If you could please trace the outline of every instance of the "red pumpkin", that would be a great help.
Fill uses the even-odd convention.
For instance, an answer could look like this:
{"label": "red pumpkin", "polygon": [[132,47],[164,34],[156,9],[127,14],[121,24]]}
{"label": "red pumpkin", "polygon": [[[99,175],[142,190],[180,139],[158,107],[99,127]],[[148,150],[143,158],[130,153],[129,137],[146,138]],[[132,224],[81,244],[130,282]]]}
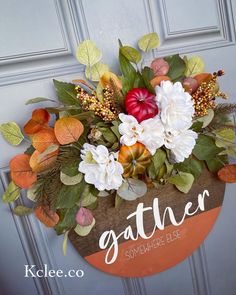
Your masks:
{"label": "red pumpkin", "polygon": [[155,101],[155,95],[151,93],[146,89],[142,88],[135,88],[133,89],[127,93],[125,100],[125,104],[126,110],[128,114],[134,116],[137,120],[138,122],[142,122],[142,121],[147,119],[152,118],[158,114],[158,109],[157,105]]}
{"label": "red pumpkin", "polygon": [[122,165],[124,169],[124,171],[123,176],[127,178],[132,177],[143,174],[150,163],[151,161],[151,156],[150,152],[146,149],[144,145],[138,142],[131,146],[122,146],[119,151],[118,160]]}

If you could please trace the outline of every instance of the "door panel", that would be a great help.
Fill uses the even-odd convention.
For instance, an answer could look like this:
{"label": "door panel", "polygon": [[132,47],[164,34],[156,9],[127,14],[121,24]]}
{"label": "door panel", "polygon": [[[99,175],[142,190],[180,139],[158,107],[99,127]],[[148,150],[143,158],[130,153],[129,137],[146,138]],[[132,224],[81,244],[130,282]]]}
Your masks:
{"label": "door panel", "polygon": [[[228,0],[131,0],[127,1],[103,0],[21,0],[0,0],[0,122],[15,121],[19,124],[24,124],[24,118],[29,117],[33,106],[24,106],[25,100],[38,96],[55,97],[51,78],[68,81],[82,76],[83,67],[77,63],[75,56],[76,45],[82,40],[89,38],[95,41],[103,52],[103,61],[111,65],[113,69],[117,69],[117,39],[119,38],[126,44],[134,45],[137,38],[146,33],[154,31],[158,32],[161,38],[161,46],[154,55],[161,56],[178,52],[200,54],[206,61],[207,71],[213,71],[224,68],[226,75],[220,79],[222,88],[228,93],[232,101],[236,102],[236,90],[235,83],[236,69],[234,59],[236,55],[234,18],[236,11],[236,2]],[[236,295],[236,255],[234,254],[236,242],[235,226],[236,222],[235,212],[236,200],[235,195],[236,185],[227,186],[222,211],[212,232],[202,246],[190,257],[175,267],[160,274],[140,279],[123,279],[107,275],[88,266],[69,243],[66,258],[62,253],[62,237],[57,238],[53,230],[45,229],[33,216],[20,218],[9,214],[11,208],[0,202],[1,219],[0,223],[0,263],[4,268],[0,275],[0,294],[6,295],[17,294],[82,294],[123,294],[152,295],[157,294],[182,295]],[[36,264],[38,268],[46,264],[51,268],[67,271],[71,269],[83,269],[86,275],[82,279],[24,279],[24,264]],[[8,184],[8,161],[17,153],[24,151],[24,145],[14,149],[0,137],[0,193]],[[152,57],[147,56],[147,61]]]}

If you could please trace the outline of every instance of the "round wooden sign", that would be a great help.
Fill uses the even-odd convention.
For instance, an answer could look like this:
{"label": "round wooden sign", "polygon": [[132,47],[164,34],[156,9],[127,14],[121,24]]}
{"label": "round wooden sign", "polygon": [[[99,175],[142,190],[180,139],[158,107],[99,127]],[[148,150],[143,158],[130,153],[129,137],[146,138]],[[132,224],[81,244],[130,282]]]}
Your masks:
{"label": "round wooden sign", "polygon": [[88,236],[80,237],[72,230],[69,235],[70,240],[83,258],[93,266],[107,273],[119,276],[128,277],[141,277],[158,273],[172,267],[186,258],[194,252],[204,240],[212,228],[220,211],[224,196],[225,184],[217,179],[215,176],[205,169],[197,183],[194,184],[191,190],[187,195],[179,192],[171,185],[165,185],[157,189],[151,189],[145,196],[134,201],[128,201],[124,202],[117,208],[114,207],[115,196],[100,198],[98,208],[94,211],[94,216],[96,220],[96,224]]}

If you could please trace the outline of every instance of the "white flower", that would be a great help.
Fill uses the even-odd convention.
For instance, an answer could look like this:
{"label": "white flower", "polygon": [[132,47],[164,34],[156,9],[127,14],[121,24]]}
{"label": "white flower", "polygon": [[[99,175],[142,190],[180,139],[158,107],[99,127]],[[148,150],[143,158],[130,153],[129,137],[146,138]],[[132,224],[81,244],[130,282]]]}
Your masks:
{"label": "white flower", "polygon": [[186,130],[184,131],[179,133],[179,134],[168,132],[166,133],[165,138],[165,144],[166,148],[170,149],[173,157],[174,162],[178,162],[176,163],[182,162],[191,155],[193,149],[196,143],[196,140],[198,136],[197,133],[191,130]]}
{"label": "white flower", "polygon": [[131,146],[137,142],[139,142],[145,145],[152,155],[155,154],[156,150],[164,144],[164,129],[159,117],[151,118],[143,121],[139,124],[137,120],[131,115],[126,115],[122,113],[118,115],[122,122],[119,126],[119,131],[121,135],[120,141],[122,145],[123,144],[127,146]]}
{"label": "white flower", "polygon": [[156,93],[156,101],[159,108],[161,121],[164,125],[165,129],[176,130],[178,131],[185,130],[191,127],[192,123],[192,118],[194,114],[194,103],[190,94],[186,92],[180,82],[173,83],[169,81],[162,81],[160,86],[155,87]]}
{"label": "white flower", "polygon": [[155,116],[157,117],[152,118],[142,121],[140,125],[143,127],[142,133],[139,137],[139,142],[143,143],[150,152],[153,156],[154,155],[157,149],[161,147],[164,143],[164,128],[162,123],[159,117]]}
{"label": "white flower", "polygon": [[120,139],[121,144],[123,144],[127,146],[130,146],[134,144],[138,141],[139,137],[142,132],[142,128],[136,119],[136,118],[131,115],[126,115],[122,113],[120,113],[119,115],[119,119],[123,122],[119,125],[119,133],[122,135]]}
{"label": "white flower", "polygon": [[108,149],[104,146],[100,145],[96,147],[87,143],[83,145],[83,150],[81,150],[81,156],[82,160],[79,165],[79,171],[85,174],[85,181],[90,184],[93,184],[97,189],[101,191],[106,190],[110,190],[114,189],[117,190],[122,184],[123,178],[122,176],[123,172],[123,168],[121,164],[117,160],[117,154],[113,153],[109,153]]}

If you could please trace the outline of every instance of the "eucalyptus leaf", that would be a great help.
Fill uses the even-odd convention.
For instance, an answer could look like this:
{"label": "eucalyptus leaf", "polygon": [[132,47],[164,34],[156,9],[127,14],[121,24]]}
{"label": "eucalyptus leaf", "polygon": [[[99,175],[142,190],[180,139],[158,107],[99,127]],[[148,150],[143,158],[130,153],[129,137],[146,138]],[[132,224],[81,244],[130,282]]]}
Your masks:
{"label": "eucalyptus leaf", "polygon": [[206,160],[207,168],[208,166],[209,171],[213,173],[217,173],[223,166],[224,168],[224,164],[228,163],[227,156],[222,156],[218,155],[217,157],[212,159]]}
{"label": "eucalyptus leaf", "polygon": [[86,226],[82,226],[78,224],[77,225],[74,230],[79,236],[86,236],[90,233],[92,229],[95,225],[96,222],[94,218],[93,217],[93,221],[91,225]]}
{"label": "eucalyptus leaf", "polygon": [[192,77],[196,75],[204,72],[205,70],[205,64],[202,58],[198,56],[193,56],[191,57],[186,59],[186,65],[185,76],[188,77]]}
{"label": "eucalyptus leaf", "polygon": [[61,182],[65,185],[70,186],[78,184],[82,181],[83,177],[83,174],[81,173],[76,174],[78,175],[73,176],[69,176],[65,174],[62,171],[60,174],[60,178]]}
{"label": "eucalyptus leaf", "polygon": [[27,189],[27,191],[26,195],[28,199],[34,202],[36,202],[38,198],[38,195],[36,193],[38,186],[37,188],[37,184],[34,184],[34,185]]}
{"label": "eucalyptus leaf", "polygon": [[55,100],[42,97],[38,97],[31,99],[27,100],[27,102],[25,104],[27,105],[34,104],[42,102],[47,102],[45,101],[56,103],[58,102],[56,101]]}
{"label": "eucalyptus leaf", "polygon": [[198,123],[199,122],[200,122],[204,123],[202,124],[202,128],[205,128],[210,124],[214,117],[214,111],[212,109],[208,109],[207,114],[207,115],[200,117],[197,118]]}
{"label": "eucalyptus leaf", "polygon": [[193,175],[189,173],[183,172],[180,171],[178,174],[169,178],[169,183],[170,183],[176,186],[177,189],[182,192],[187,194],[190,190],[192,186],[194,181],[194,177]]}
{"label": "eucalyptus leaf", "polygon": [[12,202],[18,199],[20,195],[21,188],[16,185],[13,181],[11,181],[8,186],[4,194],[3,195],[2,199],[4,203]]}
{"label": "eucalyptus leaf", "polygon": [[122,199],[118,194],[116,194],[115,201],[115,206],[116,208],[120,206],[124,201],[123,197]]}
{"label": "eucalyptus leaf", "polygon": [[221,147],[226,148],[224,147],[230,146],[232,145],[235,139],[235,135],[234,130],[233,130],[229,128],[226,128],[222,129],[214,131],[214,132],[216,136],[216,140],[215,142],[217,147]]}
{"label": "eucalyptus leaf", "polygon": [[157,33],[150,33],[145,35],[138,40],[138,45],[141,50],[145,52],[147,52],[154,49],[158,47],[160,43],[159,37]]}
{"label": "eucalyptus leaf", "polygon": [[110,193],[104,190],[105,191],[101,191],[98,193],[98,197],[106,197],[110,195]]}
{"label": "eucalyptus leaf", "polygon": [[104,64],[100,62],[99,62],[90,67],[88,65],[85,70],[85,74],[87,78],[88,79],[95,82],[98,82],[102,76],[105,72],[109,71],[109,69],[108,65]]}
{"label": "eucalyptus leaf", "polygon": [[80,63],[85,65],[89,67],[91,67],[97,63],[101,60],[102,54],[100,50],[99,50],[94,42],[90,40],[86,40],[82,42],[81,42],[78,47],[76,53],[76,57]]}
{"label": "eucalyptus leaf", "polygon": [[97,197],[95,196],[90,192],[86,193],[88,194],[84,194],[82,195],[80,205],[84,207],[87,207],[93,204],[97,201]]}
{"label": "eucalyptus leaf", "polygon": [[15,215],[22,216],[30,214],[33,212],[33,208],[29,208],[21,205],[19,205],[13,209],[13,212]]}
{"label": "eucalyptus leaf", "polygon": [[117,194],[122,198],[128,201],[131,201],[143,196],[147,193],[147,185],[142,181],[137,179],[129,178],[127,179],[125,179],[123,183],[119,189],[117,190]]}
{"label": "eucalyptus leaf", "polygon": [[139,51],[132,47],[128,46],[122,46],[120,49],[122,54],[131,62],[135,63],[135,64],[139,63],[142,57],[142,56]]}
{"label": "eucalyptus leaf", "polygon": [[12,145],[16,146],[20,144],[24,139],[24,135],[23,135],[19,126],[14,122],[9,122],[0,125],[0,130],[2,133],[2,134],[6,141]]}

